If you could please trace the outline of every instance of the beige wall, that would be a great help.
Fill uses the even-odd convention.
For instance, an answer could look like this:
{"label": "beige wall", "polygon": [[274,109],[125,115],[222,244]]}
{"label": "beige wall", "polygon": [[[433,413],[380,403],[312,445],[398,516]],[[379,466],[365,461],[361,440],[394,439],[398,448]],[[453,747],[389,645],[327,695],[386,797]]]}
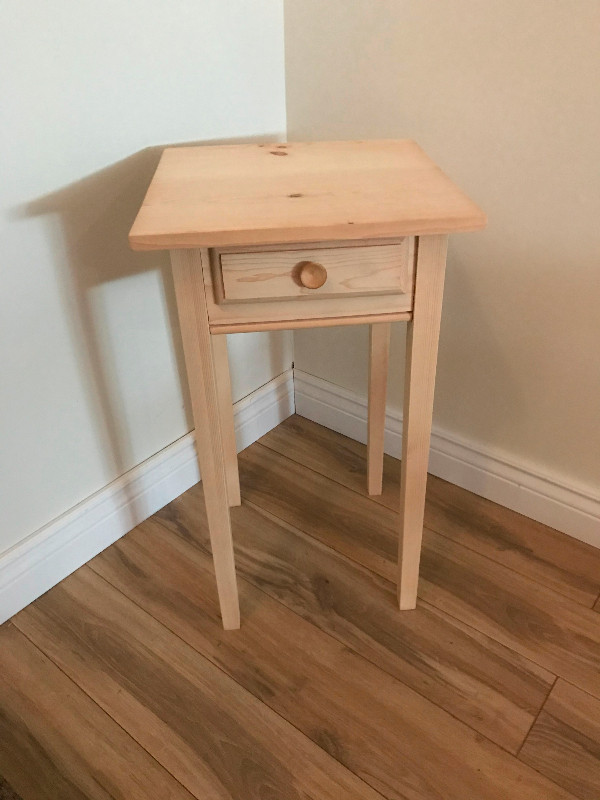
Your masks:
{"label": "beige wall", "polygon": [[[283,18],[281,0],[234,1],[188,0],[174,4],[145,0],[40,3],[28,0],[6,7],[0,34],[1,150],[0,289],[0,553],[182,435],[193,426],[188,412],[169,266],[163,255],[130,253],[125,237],[157,162],[159,150],[146,147],[182,141],[285,137]],[[291,335],[238,336],[231,346],[234,399],[244,396],[291,365]]]}
{"label": "beige wall", "polygon": [[[487,211],[490,226],[484,233],[457,235],[451,239],[433,423],[492,453],[502,455],[569,484],[598,490],[600,473],[600,4],[597,0],[504,0],[495,4],[468,0],[425,2],[420,0],[285,0],[288,139],[415,138],[452,178]],[[366,395],[367,330],[333,329],[297,332],[295,339],[295,367]],[[393,344],[393,375],[388,403],[400,408],[403,331],[398,323]]]}

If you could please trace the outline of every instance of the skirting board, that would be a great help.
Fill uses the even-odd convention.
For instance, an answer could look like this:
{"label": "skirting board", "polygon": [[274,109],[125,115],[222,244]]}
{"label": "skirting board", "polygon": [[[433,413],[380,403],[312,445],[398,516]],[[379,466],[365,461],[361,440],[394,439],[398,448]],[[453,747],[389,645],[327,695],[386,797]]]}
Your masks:
{"label": "skirting board", "polygon": [[[434,426],[432,433],[429,463],[430,473],[592,545],[600,548],[600,499],[585,488],[574,487],[558,479],[548,477],[485,451],[474,443],[465,441]],[[359,395],[295,368],[294,382],[296,413],[360,442],[366,443],[367,421],[367,400]],[[390,410],[386,416],[385,452],[400,459],[402,444],[402,415]]]}
{"label": "skirting board", "polygon": [[[36,532],[0,556],[0,623],[9,618],[143,521],[200,480],[192,431],[168,446]],[[234,407],[237,448],[242,450],[291,415],[294,411],[293,373],[290,369],[236,403]]]}

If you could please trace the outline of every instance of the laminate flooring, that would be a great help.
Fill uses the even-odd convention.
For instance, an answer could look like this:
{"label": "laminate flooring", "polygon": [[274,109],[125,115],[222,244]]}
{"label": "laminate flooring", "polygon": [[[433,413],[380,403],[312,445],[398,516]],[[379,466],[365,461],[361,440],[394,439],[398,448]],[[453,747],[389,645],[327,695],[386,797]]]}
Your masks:
{"label": "laminate flooring", "polygon": [[400,462],[385,456],[383,494],[375,499],[366,495],[365,446],[294,415],[239,455],[243,506],[231,509],[243,624],[239,632],[221,630],[201,484],[189,490],[0,627],[0,772],[25,800],[181,798],[204,800],[382,800],[599,800],[600,792],[600,551],[436,478],[429,478],[418,607],[414,612],[397,612],[394,587]]}

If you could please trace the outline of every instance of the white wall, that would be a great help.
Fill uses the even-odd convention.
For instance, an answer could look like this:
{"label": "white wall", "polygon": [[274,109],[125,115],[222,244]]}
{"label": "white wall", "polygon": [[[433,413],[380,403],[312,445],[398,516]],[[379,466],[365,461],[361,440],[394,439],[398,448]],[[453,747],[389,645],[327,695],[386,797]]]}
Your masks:
{"label": "white wall", "polygon": [[[434,415],[437,427],[474,443],[480,450],[500,456],[596,495],[600,484],[600,117],[600,5],[596,0],[528,0],[425,2],[421,0],[327,0],[286,0],[286,59],[288,138],[294,140],[406,137],[414,138],[487,213],[490,221],[486,232],[453,236],[450,247]],[[299,331],[295,336],[295,367],[364,395],[366,391],[367,332],[364,328]],[[393,374],[388,401],[392,407],[401,408],[403,325],[397,324],[392,349]]]}
{"label": "white wall", "polygon": [[[130,253],[125,238],[164,145],[181,142],[286,138],[282,0],[185,0],[169,5],[156,0],[24,2],[5,13],[0,31],[1,182],[0,197],[0,554],[191,429],[168,263],[162,255]],[[600,391],[599,165],[600,161],[600,7],[596,0],[505,2],[390,0],[286,0],[288,139],[413,136],[488,213],[491,225],[485,233],[454,237],[450,252],[435,410],[436,424],[477,444],[597,493],[600,476],[598,406]],[[366,331],[347,328],[296,333],[296,366],[363,394],[366,390]],[[255,334],[231,338],[234,400],[243,396],[290,366],[290,335]],[[402,326],[397,325],[392,355],[398,368],[390,390],[390,405],[401,407]]]}
{"label": "white wall", "polygon": [[[161,145],[186,141],[284,139],[285,117],[282,0],[228,0],[185,0],[169,4],[155,0],[98,0],[39,2],[25,0],[6,9],[0,31],[2,204],[0,291],[0,553],[191,429],[168,263],[162,254],[134,254],[128,250],[126,235],[158,159]],[[234,399],[240,398],[291,366],[291,336],[259,334],[230,337]]]}

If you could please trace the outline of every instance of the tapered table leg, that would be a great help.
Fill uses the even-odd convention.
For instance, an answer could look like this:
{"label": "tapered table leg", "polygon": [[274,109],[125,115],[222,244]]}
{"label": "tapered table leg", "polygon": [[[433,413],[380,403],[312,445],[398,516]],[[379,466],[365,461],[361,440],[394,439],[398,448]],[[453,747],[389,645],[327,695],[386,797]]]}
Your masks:
{"label": "tapered table leg", "polygon": [[221,430],[229,506],[239,506],[241,501],[234,419],[226,335],[211,335],[211,343],[216,376]]}
{"label": "tapered table leg", "polygon": [[369,495],[381,495],[382,489],[385,423],[386,411],[386,399],[391,323],[370,324],[369,339],[370,343],[369,350],[368,414],[367,463],[367,487]]}
{"label": "tapered table leg", "polygon": [[413,318],[408,324],[406,350],[405,388],[404,393],[399,556],[398,573],[398,601],[401,609],[413,609],[416,605],[423,523],[437,356],[448,236],[442,235],[419,236],[418,244]]}
{"label": "tapered table leg", "polygon": [[223,625],[225,629],[240,628],[240,617],[227,489],[218,389],[202,274],[202,258],[208,255],[201,250],[173,250],[171,256],[177,302],[194,419],[197,452],[204,492],[210,537]]}

